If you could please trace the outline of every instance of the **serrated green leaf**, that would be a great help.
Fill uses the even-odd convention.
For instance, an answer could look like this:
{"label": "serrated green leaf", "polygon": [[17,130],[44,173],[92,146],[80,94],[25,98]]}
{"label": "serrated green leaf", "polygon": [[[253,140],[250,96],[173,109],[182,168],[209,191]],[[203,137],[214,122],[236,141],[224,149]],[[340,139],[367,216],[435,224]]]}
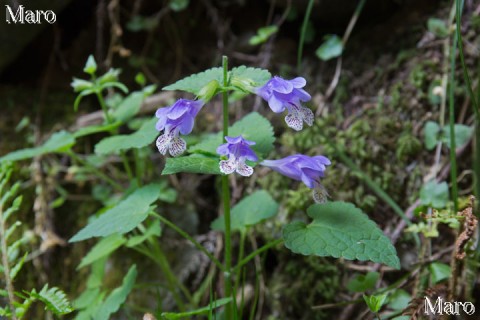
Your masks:
{"label": "serrated green leaf", "polygon": [[427,23],[427,26],[428,30],[437,36],[443,38],[448,36],[449,32],[446,24],[443,20],[435,18],[430,18]]}
{"label": "serrated green leaf", "polygon": [[364,274],[359,274],[357,275],[347,283],[347,289],[352,292],[364,292],[366,291],[374,288],[376,283],[379,278],[380,274],[377,272],[368,272],[367,274],[363,275]]}
{"label": "serrated green leaf", "polygon": [[110,137],[105,138],[95,145],[95,153],[99,155],[104,155],[108,154],[117,153],[122,150],[126,150],[134,148],[141,148],[150,145],[155,139],[159,134],[155,127],[156,120],[158,119],[154,117],[150,120],[144,123],[139,130],[131,134],[125,135],[118,135]]}
{"label": "serrated green leaf", "polygon": [[55,133],[41,146],[14,151],[0,158],[0,162],[11,161],[16,161],[21,160],[28,159],[49,153],[60,153],[68,151],[75,143],[75,139],[73,135],[65,131],[61,131]]}
{"label": "serrated green leaf", "polygon": [[[223,84],[223,69],[219,67],[215,67],[199,73],[189,76],[163,88],[162,90],[179,90],[189,92],[199,96],[202,89],[210,83],[216,81],[220,84]],[[263,85],[266,82],[271,78],[271,74],[266,70],[257,68],[253,68],[244,66],[240,66],[229,71],[227,76],[229,81],[242,80],[247,81],[250,85],[257,86]]]}
{"label": "serrated green leaf", "polygon": [[439,140],[439,134],[441,130],[440,126],[435,122],[431,121],[427,121],[424,128],[424,135],[425,145],[428,151],[429,150],[433,150],[438,142]]}
{"label": "serrated green leaf", "polygon": [[144,92],[133,92],[123,100],[117,108],[113,113],[113,118],[123,123],[127,122],[129,120],[137,114],[140,109],[142,103],[144,99]]}
{"label": "serrated green leaf", "polygon": [[[454,126],[455,140],[455,144],[456,148],[463,146],[464,144],[468,142],[474,131],[474,129],[475,128],[460,124],[455,124]],[[445,127],[444,126],[443,131],[442,141],[446,143],[447,147],[451,147],[451,142],[450,131],[449,127]]]}
{"label": "serrated green leaf", "polygon": [[[275,140],[273,128],[268,120],[256,112],[252,112],[237,122],[229,128],[229,136],[235,137],[236,136],[242,135],[245,139],[254,141],[257,143],[251,147],[256,152],[258,156],[266,157],[273,148],[273,144]],[[217,156],[216,150],[218,146],[224,143],[223,134],[224,133],[220,132],[206,138],[201,142],[189,148],[189,152],[200,153],[204,153]]]}
{"label": "serrated green leaf", "polygon": [[350,260],[371,261],[384,264],[399,269],[400,263],[395,249],[389,240],[377,226],[367,215],[350,203],[340,202],[328,202],[330,203],[312,205],[307,209],[307,213],[313,220],[309,225],[298,221],[286,225],[283,230],[283,236],[285,240],[285,246],[293,252],[305,255],[330,256],[336,258],[344,258]]}
{"label": "serrated green leaf", "polygon": [[105,237],[115,233],[123,234],[132,230],[146,219],[151,209],[151,205],[160,197],[161,187],[157,184],[150,184],[138,189],[114,207],[108,210],[98,218],[91,222],[68,241],[75,242],[95,237]]}
{"label": "serrated green leaf", "polygon": [[267,70],[259,68],[248,67],[244,66],[234,67],[229,73],[229,75],[231,82],[235,82],[236,79],[247,80],[254,86],[261,86],[265,84],[271,77],[271,73]]}
{"label": "serrated green leaf", "polygon": [[342,39],[340,38],[336,35],[328,35],[324,37],[324,42],[315,52],[317,57],[324,61],[330,60],[330,59],[338,57],[342,54],[343,50],[343,46]]}
{"label": "serrated green leaf", "polygon": [[121,287],[114,289],[102,304],[96,313],[94,319],[99,320],[106,320],[110,319],[110,315],[116,312],[125,301],[128,295],[132,289],[136,279],[137,274],[136,265],[133,265],[129,270],[127,274],[123,280]]}
{"label": "serrated green leaf", "polygon": [[48,284],[43,287],[41,291],[37,293],[35,290],[29,293],[30,296],[41,301],[45,304],[46,309],[51,311],[57,315],[61,315],[70,313],[74,310],[71,306],[69,302],[65,293],[60,289],[55,287],[49,288]]}
{"label": "serrated green leaf", "polygon": [[133,247],[144,242],[146,240],[151,237],[160,237],[162,229],[161,228],[160,221],[156,220],[155,220],[147,229],[142,235],[134,236],[129,238],[127,243],[126,244],[127,247]]}
{"label": "serrated green leaf", "polygon": [[450,266],[442,263],[435,262],[430,264],[428,268],[429,270],[431,283],[434,285],[444,280],[449,278],[451,274],[451,270]]}
{"label": "serrated green leaf", "polygon": [[223,83],[223,69],[219,67],[215,67],[193,75],[189,76],[161,89],[164,90],[179,90],[189,92],[197,95],[203,87],[213,80],[215,80],[219,83]]}
{"label": "serrated green leaf", "polygon": [[195,315],[199,315],[208,313],[210,310],[218,308],[229,303],[232,299],[231,297],[227,297],[229,298],[225,298],[219,299],[210,303],[209,305],[195,310],[184,312],[179,313],[165,312],[161,314],[162,317],[169,320],[173,320],[185,318],[190,317]]}
{"label": "serrated green leaf", "polygon": [[97,68],[97,65],[93,55],[89,55],[83,70],[86,73],[92,75],[96,72]]}
{"label": "serrated green leaf", "polygon": [[386,300],[387,296],[387,294],[381,294],[377,295],[373,295],[369,296],[367,295],[363,295],[363,297],[366,303],[369,308],[373,313],[377,313],[381,308]]}
{"label": "serrated green leaf", "polygon": [[214,174],[221,174],[219,167],[219,158],[206,157],[202,156],[194,155],[189,156],[174,158],[167,158],[166,161],[165,167],[162,172],[162,176],[163,175],[173,174],[183,172],[191,173]]}
{"label": "serrated green leaf", "polygon": [[421,204],[424,205],[439,209],[445,208],[447,203],[449,199],[449,194],[448,185],[446,182],[438,183],[433,180],[428,182],[421,188],[420,192],[420,196]]}
{"label": "serrated green leaf", "polygon": [[81,261],[81,262],[77,268],[77,270],[94,262],[101,258],[109,255],[128,241],[120,234],[114,234],[100,240],[88,253]]}
{"label": "serrated green leaf", "polygon": [[[278,204],[264,189],[253,193],[242,200],[235,206],[233,208],[231,212],[231,230],[236,230],[241,231],[248,227],[259,223],[275,215],[278,210]],[[224,231],[225,225],[224,216],[221,216],[212,222],[211,227],[214,230]]]}

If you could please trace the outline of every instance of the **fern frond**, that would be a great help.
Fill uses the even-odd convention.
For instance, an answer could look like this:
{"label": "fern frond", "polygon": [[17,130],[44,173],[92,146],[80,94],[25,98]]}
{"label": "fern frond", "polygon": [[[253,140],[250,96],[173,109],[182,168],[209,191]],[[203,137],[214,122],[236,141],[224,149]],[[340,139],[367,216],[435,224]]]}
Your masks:
{"label": "fern frond", "polygon": [[30,296],[39,300],[43,302],[48,310],[52,311],[55,315],[62,315],[70,313],[74,310],[71,305],[66,295],[63,291],[56,287],[49,288],[47,283],[38,294],[36,290],[32,290],[29,294]]}

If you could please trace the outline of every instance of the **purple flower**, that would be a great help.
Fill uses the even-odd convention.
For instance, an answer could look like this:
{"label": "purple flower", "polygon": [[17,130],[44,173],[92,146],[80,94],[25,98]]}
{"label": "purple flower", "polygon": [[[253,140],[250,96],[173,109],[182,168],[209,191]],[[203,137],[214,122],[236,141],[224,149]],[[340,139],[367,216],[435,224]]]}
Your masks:
{"label": "purple flower", "polygon": [[321,187],[320,178],[324,178],[324,172],[327,166],[331,164],[330,160],[323,156],[317,156],[311,157],[304,155],[296,154],[277,160],[264,160],[260,164],[280,173],[295,180],[302,181],[307,187],[312,189]]}
{"label": "purple flower", "polygon": [[304,78],[300,77],[290,80],[286,80],[280,77],[275,76],[264,85],[256,90],[256,94],[260,95],[263,99],[267,101],[273,112],[280,113],[287,109],[288,113],[285,119],[287,125],[295,130],[300,131],[303,127],[303,122],[307,123],[309,126],[313,126],[314,117],[313,112],[308,108],[301,105],[301,102],[309,101],[311,97],[306,91],[302,89],[306,84],[306,80]]}
{"label": "purple flower", "polygon": [[156,145],[159,151],[162,155],[166,155],[167,151],[169,152],[171,156],[175,157],[183,153],[186,149],[186,144],[185,140],[179,137],[179,134],[186,135],[192,131],[194,123],[194,119],[204,104],[204,100],[199,100],[195,101],[186,99],[178,99],[172,106],[161,108],[156,111],[156,117],[159,118],[155,128],[159,131],[164,131],[164,134],[158,137],[156,141]]}
{"label": "purple flower", "polygon": [[228,160],[221,160],[219,165],[220,167],[220,171],[225,174],[230,174],[235,171],[243,176],[249,176],[253,174],[253,168],[249,166],[244,162],[247,160],[254,161],[258,161],[258,158],[254,151],[249,147],[252,145],[256,145],[254,141],[245,140],[242,136],[232,137],[225,136],[227,143],[220,145],[217,149],[217,153],[221,155],[228,156]]}

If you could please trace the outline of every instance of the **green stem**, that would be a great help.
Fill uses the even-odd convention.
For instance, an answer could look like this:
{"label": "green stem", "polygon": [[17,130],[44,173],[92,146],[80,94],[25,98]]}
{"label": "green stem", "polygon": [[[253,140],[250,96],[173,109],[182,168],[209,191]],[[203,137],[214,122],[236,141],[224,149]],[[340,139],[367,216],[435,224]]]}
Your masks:
{"label": "green stem", "polygon": [[[463,39],[461,33],[461,18],[463,6],[463,1],[456,0],[456,32],[458,40],[458,46],[461,64],[465,81],[467,85],[467,90],[471,99],[474,111],[475,117],[475,141],[476,139],[474,154],[474,193],[477,200],[477,208],[479,203],[478,199],[480,198],[480,148],[479,136],[480,132],[480,115],[479,108],[478,99],[480,99],[480,87],[479,90],[479,94],[478,98],[474,93],[471,81],[465,61],[463,49]],[[478,85],[480,86],[480,82]]]}
{"label": "green stem", "polygon": [[136,148],[133,150],[134,154],[135,171],[135,175],[138,188],[139,187],[142,185],[142,181],[141,177],[144,177],[142,165],[140,159],[139,153],[139,149]]}
{"label": "green stem", "polygon": [[72,151],[67,151],[67,154],[74,160],[90,170],[99,177],[101,178],[108,183],[115,189],[118,191],[124,191],[124,188],[118,183],[109,177],[100,170],[88,162],[88,161],[84,160]]}
{"label": "green stem", "polygon": [[219,260],[214,257],[210,252],[197,241],[187,233],[170,221],[162,216],[154,212],[149,213],[156,218],[157,218],[166,225],[175,231],[181,236],[192,243],[195,247],[208,256],[211,261],[220,269],[224,272],[226,270]]}
{"label": "green stem", "polygon": [[450,63],[449,98],[449,118],[450,140],[450,155],[449,153],[451,166],[450,167],[450,176],[452,187],[452,197],[454,205],[454,212],[458,212],[458,196],[457,173],[456,153],[455,132],[455,110],[454,106],[455,86],[455,77],[456,55],[457,42],[458,38],[456,32],[453,36],[452,46],[450,52]]}
{"label": "green stem", "polygon": [[232,272],[234,272],[240,269],[251,260],[261,253],[283,242],[283,239],[278,239],[273,241],[269,242],[260,248],[256,250],[251,253],[246,257],[239,262],[232,270]]}
{"label": "green stem", "polygon": [[[229,186],[228,175],[222,175],[222,195],[224,211],[225,229],[225,250],[224,285],[225,297],[232,297],[231,269],[232,253],[231,240],[230,195],[230,190]],[[228,92],[224,90],[222,94],[223,110],[223,137],[228,136],[229,119],[228,100]],[[228,87],[228,58],[224,55],[222,60],[223,70],[223,86]],[[225,310],[226,319],[232,319],[232,303],[227,303]]]}
{"label": "green stem", "polygon": [[[114,121],[113,120],[110,116],[108,112],[108,108],[107,107],[104,99],[100,92],[97,91],[96,94],[98,100],[104,113],[107,123],[110,124]],[[120,153],[125,170],[129,179],[129,180],[133,180],[133,176],[131,168],[126,155],[125,150],[121,150]]]}
{"label": "green stem", "polygon": [[[240,245],[238,259],[237,261],[241,261],[242,260],[244,255],[245,241],[246,235],[246,231],[242,231],[240,235]],[[238,288],[240,284],[241,280],[241,274],[242,268],[238,268],[236,271],[235,283],[234,292],[238,292]]]}
{"label": "green stem", "polygon": [[309,0],[302,26],[300,37],[298,50],[297,57],[297,69],[301,68],[300,67],[303,53],[303,48],[305,37],[306,32],[309,20],[313,6],[314,2],[314,0]]}
{"label": "green stem", "polygon": [[104,99],[100,92],[96,91],[96,95],[100,105],[102,109],[106,120],[108,124],[112,123],[113,121],[108,112],[108,108],[107,107]]}

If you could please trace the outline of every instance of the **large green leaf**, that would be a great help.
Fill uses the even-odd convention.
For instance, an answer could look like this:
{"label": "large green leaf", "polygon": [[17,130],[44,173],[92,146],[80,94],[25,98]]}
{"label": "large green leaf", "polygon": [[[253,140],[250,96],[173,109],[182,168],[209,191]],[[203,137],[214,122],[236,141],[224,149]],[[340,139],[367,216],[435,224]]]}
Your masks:
{"label": "large green leaf", "polygon": [[165,167],[162,172],[162,175],[165,175],[183,172],[193,173],[214,174],[221,174],[219,167],[219,158],[206,157],[197,155],[192,155],[188,156],[175,158],[167,158]]}
{"label": "large green leaf", "polygon": [[79,269],[92,263],[108,255],[124,244],[128,241],[120,234],[113,234],[104,238],[97,243],[88,253],[82,260],[77,269]]}
{"label": "large green leaf", "polygon": [[141,148],[147,146],[152,143],[159,134],[155,127],[156,120],[158,119],[154,117],[150,120],[146,122],[141,126],[139,130],[131,134],[125,135],[119,135],[105,138],[95,145],[95,153],[99,155],[103,155],[107,154],[116,153],[122,150],[126,150],[134,148]]}
{"label": "large green leaf", "polygon": [[264,69],[242,66],[234,68],[230,71],[229,75],[231,78],[232,83],[235,78],[249,80],[253,85],[257,86],[261,86],[267,82],[271,77],[270,72]]}
{"label": "large green leaf", "polygon": [[[231,211],[231,229],[240,231],[245,229],[247,227],[260,223],[260,222],[273,216],[278,212],[278,204],[266,191],[262,190],[261,191],[257,191],[240,201]],[[224,231],[225,229],[225,223],[224,216],[221,216],[214,220],[211,225],[212,229]]]}
{"label": "large green leaf", "polygon": [[37,147],[24,149],[15,151],[8,154],[0,158],[0,162],[7,161],[15,161],[32,158],[38,156],[49,153],[60,153],[68,151],[75,143],[75,139],[73,135],[65,131],[55,132],[43,145]]}
{"label": "large green leaf", "polygon": [[160,196],[162,189],[160,185],[156,184],[151,184],[138,189],[114,207],[108,210],[98,218],[94,220],[81,230],[73,237],[68,242],[75,242],[95,237],[105,237],[115,233],[123,234],[132,230],[145,220],[151,210],[151,206]]}
{"label": "large green leaf", "polygon": [[390,241],[367,215],[350,203],[340,202],[328,202],[330,203],[311,205],[306,212],[313,220],[309,225],[298,221],[286,225],[283,230],[283,235],[285,242],[285,246],[295,253],[306,255],[329,256],[336,258],[355,259],[363,261],[371,261],[384,264],[399,269],[400,263],[395,249]]}
{"label": "large green leaf", "polygon": [[94,319],[97,320],[106,320],[110,319],[110,315],[114,313],[119,310],[120,306],[125,302],[128,295],[132,289],[136,279],[137,273],[136,267],[134,264],[129,270],[127,274],[123,280],[121,287],[114,289],[102,304],[95,314]]}
{"label": "large green leaf", "polygon": [[[179,90],[189,92],[198,95],[203,88],[212,81],[216,81],[220,84],[223,84],[223,68],[219,67],[215,67],[199,73],[191,75],[163,88],[163,90]],[[271,78],[271,74],[267,70],[243,66],[239,66],[229,71],[227,76],[230,82],[234,78],[244,80],[255,86],[261,86]]]}
{"label": "large green leaf", "polygon": [[[242,135],[245,139],[255,141],[257,144],[251,147],[256,152],[258,156],[266,157],[273,148],[273,144],[275,140],[273,129],[269,121],[258,113],[256,112],[252,112],[237,122],[229,128],[229,136],[235,137],[236,136]],[[213,155],[217,155],[216,150],[218,146],[224,143],[222,131],[206,138],[205,140],[189,148],[189,152],[204,153]]]}
{"label": "large green leaf", "polygon": [[223,69],[219,67],[215,67],[196,74],[191,75],[161,89],[164,90],[179,90],[189,92],[197,95],[201,89],[211,81],[215,80],[219,83],[223,83]]}

